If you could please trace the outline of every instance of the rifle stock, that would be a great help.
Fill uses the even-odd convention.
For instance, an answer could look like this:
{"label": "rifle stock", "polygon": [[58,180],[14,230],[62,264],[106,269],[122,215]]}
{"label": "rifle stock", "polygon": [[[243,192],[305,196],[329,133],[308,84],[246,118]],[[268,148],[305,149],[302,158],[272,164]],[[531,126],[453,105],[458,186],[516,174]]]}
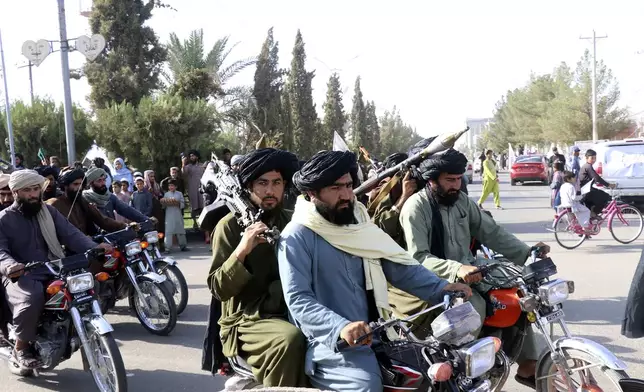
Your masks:
{"label": "rifle stock", "polygon": [[434,154],[442,152],[453,147],[458,139],[470,129],[468,126],[466,129],[458,132],[441,135],[437,137],[426,147],[422,151],[391,168],[381,172],[378,175],[367,180],[354,190],[354,194],[359,197],[372,190],[384,179],[392,176],[398,172],[398,171],[405,170]]}

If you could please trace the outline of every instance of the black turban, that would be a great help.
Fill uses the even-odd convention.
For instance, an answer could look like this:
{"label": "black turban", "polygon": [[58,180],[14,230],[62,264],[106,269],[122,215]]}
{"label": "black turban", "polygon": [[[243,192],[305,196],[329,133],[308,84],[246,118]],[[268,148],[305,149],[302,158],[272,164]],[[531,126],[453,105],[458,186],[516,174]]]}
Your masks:
{"label": "black turban", "polygon": [[66,169],[68,170],[63,169],[59,176],[59,184],[62,186],[67,186],[79,179],[83,179],[85,176],[85,172],[80,169]]}
{"label": "black turban", "polygon": [[53,176],[55,179],[57,175],[55,168],[50,166],[41,166],[34,169],[43,177]]}
{"label": "black turban", "polygon": [[408,158],[408,155],[404,153],[394,153],[385,158],[384,162],[383,160],[383,165],[385,169],[389,169],[399,164]]}
{"label": "black turban", "polygon": [[408,154],[409,157],[416,155],[433,142],[433,140],[438,136],[434,136],[421,140],[415,144],[409,149]]}
{"label": "black turban", "polygon": [[192,149],[188,151],[187,152],[186,156],[189,157],[191,154],[196,156],[196,157],[200,159],[200,154],[196,149]]}
{"label": "black turban", "polygon": [[295,172],[299,166],[297,158],[295,155],[287,151],[270,148],[265,148],[253,151],[245,155],[239,165],[238,173],[241,181],[244,186],[257,179],[262,175],[271,171],[277,171],[281,173],[284,180],[290,182]]}
{"label": "black turban", "polygon": [[354,189],[359,185],[357,159],[355,153],[348,151],[320,151],[304,164],[298,172],[294,175],[293,180],[294,184],[301,192],[310,191],[316,191],[328,186],[333,185],[339,178],[348,173],[352,176]]}
{"label": "black turban", "polygon": [[454,149],[450,148],[444,152],[430,156],[430,157],[422,161],[419,166],[419,170],[424,180],[436,180],[441,173],[456,174],[462,174],[466,171],[467,159],[465,155]]}

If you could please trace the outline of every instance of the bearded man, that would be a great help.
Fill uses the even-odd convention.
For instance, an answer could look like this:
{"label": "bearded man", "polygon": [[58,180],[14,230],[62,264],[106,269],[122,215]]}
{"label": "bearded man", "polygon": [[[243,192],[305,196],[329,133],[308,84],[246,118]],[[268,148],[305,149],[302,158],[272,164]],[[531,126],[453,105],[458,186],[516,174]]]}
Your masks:
{"label": "bearded man", "polygon": [[[79,254],[96,247],[110,248],[95,243],[82,233],[54,208],[42,203],[42,191],[46,180],[35,171],[26,169],[11,173],[9,185],[14,195],[15,201],[13,205],[0,212],[0,274],[2,275],[10,308],[13,314],[13,324],[16,328],[16,341],[13,359],[22,367],[32,369],[42,365],[31,350],[30,343],[36,339],[37,323],[45,302],[43,282],[47,279],[47,275],[36,273],[24,274],[24,264],[33,261],[45,261],[66,257],[61,244],[71,252]],[[12,282],[11,278],[18,278],[17,282]]]}
{"label": "bearded man", "polygon": [[0,211],[12,205],[14,201],[13,194],[9,187],[10,174],[0,174]]}
{"label": "bearded man", "polygon": [[103,169],[96,167],[92,167],[84,174],[88,185],[88,189],[84,190],[82,194],[86,201],[94,204],[103,215],[115,220],[114,212],[127,219],[134,222],[141,223],[149,219],[134,208],[120,201],[117,196],[109,192],[106,182],[108,175]]}
{"label": "bearded man", "polygon": [[[289,180],[298,168],[297,158],[292,153],[270,148],[254,150],[243,158],[239,170],[240,183],[250,192],[251,202],[264,211],[263,219],[243,230],[232,212],[218,222],[212,238],[213,261],[208,278],[208,285],[214,297],[222,302],[220,322],[224,356],[229,357],[241,356],[247,361],[258,381],[265,386],[307,386],[307,380],[304,374],[304,356],[306,349],[305,339],[298,329],[290,323],[283,297],[274,245],[269,244],[263,236],[270,226],[282,230],[290,219],[291,213],[282,208],[283,196]],[[210,328],[215,320],[214,301],[211,305]]]}
{"label": "bearded man", "polygon": [[46,179],[46,183],[45,188],[43,191],[43,201],[47,201],[60,195],[57,188],[57,178],[56,169],[51,166],[41,166],[35,169],[38,173]]}
{"label": "bearded man", "polygon": [[[358,169],[356,157],[352,152],[323,151],[314,155],[294,176],[293,182],[303,194],[298,198],[292,220],[284,229],[278,249],[279,270],[285,298],[291,317],[307,338],[308,346],[306,370],[314,387],[324,390],[347,391],[381,391],[383,387],[379,366],[375,354],[370,348],[371,338],[359,343],[355,340],[371,332],[368,323],[381,316],[386,317],[389,311],[387,282],[422,298],[438,302],[447,291],[462,291],[471,296],[470,287],[462,284],[451,284],[433,274],[408,255],[394,240],[370,221],[366,208],[356,200],[352,190],[358,183]],[[342,352],[337,352],[336,345],[341,338],[352,347]]]}
{"label": "bearded man", "polygon": [[87,202],[82,196],[82,187],[84,180],[85,174],[82,170],[74,169],[63,169],[59,179],[59,183],[64,193],[60,196],[56,198],[48,200],[45,202],[55,208],[83,233],[89,236],[93,236],[98,233],[97,227],[108,232],[114,232],[125,228],[127,224],[115,220],[101,214],[99,210],[93,205]]}
{"label": "bearded man", "polygon": [[[483,213],[473,201],[460,191],[462,176],[466,169],[467,157],[452,148],[442,153],[422,161],[419,168],[424,180],[428,181],[426,187],[412,196],[403,207],[400,216],[400,221],[408,247],[408,252],[426,268],[441,277],[450,281],[463,280],[470,284],[478,283],[482,278],[480,274],[469,276],[482,261],[475,258],[469,248],[473,238],[484,244],[517,265],[524,265],[531,252],[531,247],[520,240],[497,224],[489,215]],[[532,329],[528,328],[522,352],[518,360],[519,366],[515,379],[519,382],[534,388],[536,360],[539,354]],[[392,303],[398,312],[404,315],[413,314],[429,306],[425,301],[394,289],[390,291]],[[485,288],[475,285],[474,293],[470,301],[479,314],[483,323],[486,316],[486,302],[481,293],[485,292]],[[430,317],[416,319],[418,323],[428,326],[431,321]],[[538,243],[544,250],[544,254],[549,252],[549,247],[542,243]]]}

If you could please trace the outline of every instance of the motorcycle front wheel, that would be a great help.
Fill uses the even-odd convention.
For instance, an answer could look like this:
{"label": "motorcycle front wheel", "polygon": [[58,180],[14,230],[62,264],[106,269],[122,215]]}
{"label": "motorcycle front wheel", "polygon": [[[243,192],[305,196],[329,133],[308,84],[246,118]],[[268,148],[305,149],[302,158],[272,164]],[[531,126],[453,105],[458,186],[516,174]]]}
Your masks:
{"label": "motorcycle front wheel", "polygon": [[175,304],[176,304],[177,314],[181,314],[187,306],[188,302],[188,286],[185,278],[180,269],[175,265],[169,265],[159,262],[158,261],[159,269],[158,273],[166,276],[168,285],[171,290]]}
{"label": "motorcycle front wheel", "polygon": [[176,326],[177,318],[177,311],[173,296],[168,288],[166,282],[158,283],[147,277],[143,276],[137,276],[137,282],[143,295],[143,299],[139,296],[137,291],[133,288],[129,298],[130,305],[134,308],[136,315],[143,327],[151,333],[156,335],[165,336],[170,334]]}
{"label": "motorcycle front wheel", "polygon": [[[569,366],[573,373],[570,377],[574,388],[578,390],[601,390],[606,392],[613,391],[621,391],[618,380],[629,377],[626,372],[612,369],[602,365],[601,359],[587,352],[579,350],[563,348],[562,352]],[[567,391],[568,389],[564,376],[560,374],[549,354],[543,361],[536,374],[536,390],[540,392],[546,392]],[[598,385],[595,374],[600,373],[609,381]],[[590,372],[596,368],[597,372]]]}
{"label": "motorcycle front wheel", "polygon": [[92,355],[97,367],[96,369],[90,369],[96,385],[100,392],[127,392],[128,388],[124,363],[119,349],[113,336],[109,333],[102,335],[93,329],[90,324],[86,324],[86,328],[89,346],[85,353],[87,356]]}

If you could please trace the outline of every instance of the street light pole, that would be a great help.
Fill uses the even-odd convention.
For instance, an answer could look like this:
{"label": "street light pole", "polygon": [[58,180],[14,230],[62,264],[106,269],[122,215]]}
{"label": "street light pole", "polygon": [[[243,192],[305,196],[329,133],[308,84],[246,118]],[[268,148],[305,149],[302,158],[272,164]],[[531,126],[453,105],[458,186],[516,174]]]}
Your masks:
{"label": "street light pole", "polygon": [[596,58],[596,45],[597,39],[602,39],[608,37],[605,35],[600,37],[596,36],[595,30],[593,30],[593,37],[580,37],[580,39],[592,39],[593,43],[593,56],[592,79],[592,132],[593,142],[597,142],[598,138],[596,114],[597,110],[596,74],[597,61]]}
{"label": "street light pole", "polygon": [[11,157],[10,158],[12,166],[15,167],[16,164],[15,159],[15,152],[13,132],[9,97],[8,92],[7,80],[5,64],[4,55],[1,32],[0,33],[0,56],[1,60],[2,74],[4,85],[5,106],[6,110],[6,115],[8,135],[10,152]]}
{"label": "street light pole", "polygon": [[72,165],[75,160],[75,146],[74,125],[72,113],[72,106],[70,82],[69,61],[68,62],[69,43],[67,39],[66,22],[65,13],[64,0],[58,0],[58,11],[59,19],[60,41],[61,63],[64,93],[64,108],[68,164]]}

